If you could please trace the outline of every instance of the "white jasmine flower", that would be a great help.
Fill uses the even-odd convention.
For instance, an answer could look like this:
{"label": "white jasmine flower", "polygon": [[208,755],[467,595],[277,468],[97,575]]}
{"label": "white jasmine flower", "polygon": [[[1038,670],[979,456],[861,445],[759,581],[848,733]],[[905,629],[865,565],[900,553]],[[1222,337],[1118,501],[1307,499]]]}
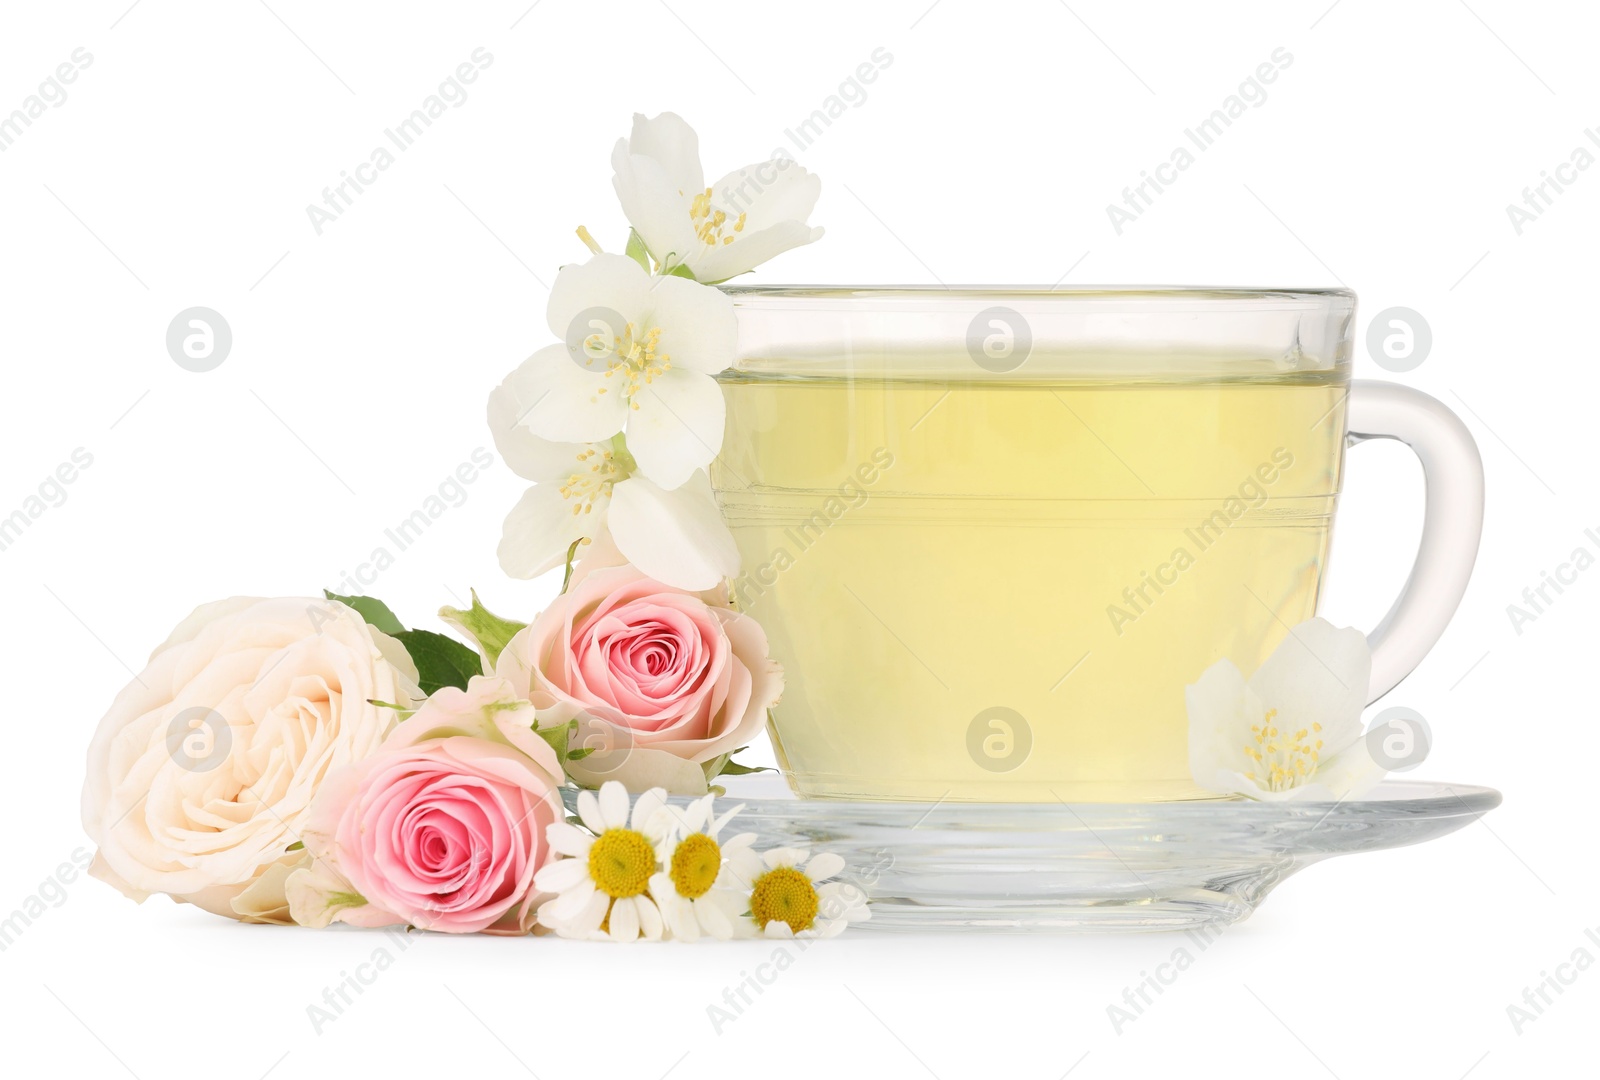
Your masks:
{"label": "white jasmine flower", "polygon": [[1339,629],[1319,618],[1299,624],[1247,682],[1233,663],[1221,659],[1186,689],[1191,773],[1196,783],[1211,791],[1240,794],[1262,800],[1337,800],[1363,793],[1383,777],[1385,771],[1367,751],[1361,719],[1369,682],[1371,657],[1365,634],[1350,628]]}
{"label": "white jasmine flower", "polygon": [[681,117],[669,112],[651,119],[635,113],[631,137],[617,142],[612,155],[613,184],[625,213],[656,262],[667,268],[686,266],[700,282],[717,283],[742,274],[776,255],[819,239],[825,230],[806,224],[820,193],[820,179],[790,159],[778,158],[739,169],[707,187],[699,158],[697,134]]}
{"label": "white jasmine flower", "polygon": [[749,905],[749,894],[742,881],[751,879],[760,871],[761,861],[751,848],[756,834],[744,833],[719,842],[720,831],[744,808],[740,804],[717,818],[712,818],[713,795],[707,794],[678,815],[678,827],[658,852],[663,870],[651,878],[650,889],[673,939],[693,942],[705,935],[725,941],[751,925],[743,916]]}
{"label": "white jasmine flower", "polygon": [[750,889],[750,918],[766,938],[816,937],[829,938],[841,933],[849,923],[865,921],[871,917],[864,892],[847,882],[828,881],[844,869],[845,861],[833,853],[810,854],[803,848],[778,848],[764,852],[760,869],[747,881]]}
{"label": "white jasmine flower", "polygon": [[[537,437],[520,421],[537,395],[519,368],[491,393],[488,410],[490,426],[500,455],[517,474],[534,482],[506,519],[498,554],[502,567],[511,577],[533,578],[563,563],[574,541],[591,541],[609,532],[623,556],[652,578],[681,589],[710,589],[738,572],[738,555],[704,473],[698,473],[674,490],[665,490],[636,472],[635,461],[623,440],[582,443],[551,442]],[[561,346],[551,348],[564,354],[555,361],[568,364]]]}
{"label": "white jasmine flower", "polygon": [[717,289],[676,276],[652,277],[628,256],[601,253],[584,263],[562,267],[553,286],[547,312],[550,328],[565,344],[539,350],[513,373],[525,409],[514,420],[538,438],[559,442],[587,443],[607,440],[626,428],[628,445],[640,472],[664,490],[676,489],[714,458],[721,447],[725,416],[724,397],[712,376],[731,365],[735,357],[736,323],[732,300]]}
{"label": "white jasmine flower", "polygon": [[587,790],[578,794],[578,816],[588,832],[564,821],[551,824],[545,832],[551,848],[562,856],[541,868],[535,878],[535,889],[558,895],[539,906],[538,921],[563,937],[608,939],[621,942],[661,939],[664,928],[661,912],[648,893],[651,878],[662,868],[656,849],[667,840],[675,820],[665,809],[665,792],[654,788],[640,795],[634,803],[630,824],[628,793],[619,782],[604,783],[598,795]]}

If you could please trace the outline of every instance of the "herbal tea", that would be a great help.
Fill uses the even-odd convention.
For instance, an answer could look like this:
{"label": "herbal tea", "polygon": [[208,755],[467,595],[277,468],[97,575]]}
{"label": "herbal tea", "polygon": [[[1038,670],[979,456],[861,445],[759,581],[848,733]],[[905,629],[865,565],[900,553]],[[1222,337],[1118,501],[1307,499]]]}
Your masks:
{"label": "herbal tea", "polygon": [[1332,373],[1160,382],[794,378],[731,372],[721,378],[728,406],[727,434],[712,478],[744,563],[736,601],[759,619],[788,675],[771,734],[792,786],[804,796],[1037,801],[1187,798],[1201,795],[1189,779],[1184,686],[1221,657],[1251,673],[1295,624],[1314,615],[1340,475],[1346,385]]}

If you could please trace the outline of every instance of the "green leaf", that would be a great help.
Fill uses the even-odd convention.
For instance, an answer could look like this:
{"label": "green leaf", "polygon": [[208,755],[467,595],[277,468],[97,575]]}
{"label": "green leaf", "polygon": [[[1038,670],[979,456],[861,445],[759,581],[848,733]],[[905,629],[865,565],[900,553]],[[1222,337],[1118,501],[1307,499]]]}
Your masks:
{"label": "green leaf", "polygon": [[651,270],[651,266],[649,252],[643,240],[635,229],[630,228],[629,235],[625,250],[625,254],[636,261],[648,274]]}
{"label": "green leaf", "polygon": [[545,740],[556,751],[558,758],[564,762],[568,756],[568,746],[571,734],[575,731],[578,725],[576,720],[572,720],[567,723],[548,728],[540,728],[535,726],[534,733]]}
{"label": "green leaf", "polygon": [[744,775],[776,770],[769,767],[755,766],[749,766],[730,760],[725,762],[718,775]]}
{"label": "green leaf", "polygon": [[439,610],[440,617],[467,635],[476,642],[488,667],[492,668],[510,639],[527,624],[499,617],[483,606],[475,590],[471,590],[471,608],[465,611],[450,607],[444,607]]}
{"label": "green leaf", "polygon": [[305,846],[304,841],[297,841],[286,848],[286,852],[292,852],[304,850]]}
{"label": "green leaf", "polygon": [[687,278],[691,280],[696,280],[694,273],[685,264],[679,263],[664,272],[666,276],[677,276]]}
{"label": "green leaf", "polygon": [[578,721],[574,719],[562,724],[548,728],[534,727],[534,733],[545,740],[553,748],[564,771],[568,762],[580,760],[594,752],[593,747],[570,748],[570,739],[579,727]]}
{"label": "green leaf", "polygon": [[748,766],[732,761],[733,754],[742,752],[748,747],[742,747],[737,750],[702,763],[708,781],[713,779],[720,775],[741,775],[757,773],[767,771],[776,771],[766,767]]}
{"label": "green leaf", "polygon": [[430,695],[446,686],[465,689],[471,677],[483,674],[483,661],[478,653],[452,638],[428,630],[407,630],[394,635],[406,649],[418,669],[420,687],[424,694]]}
{"label": "green leaf", "polygon": [[572,542],[566,553],[564,578],[561,590],[562,595],[566,592],[570,584],[574,568],[574,560],[577,551],[584,538],[580,538]]}
{"label": "green leaf", "polygon": [[369,625],[390,636],[397,636],[406,630],[388,606],[381,601],[371,597],[361,596],[342,596],[325,589],[324,594],[327,599],[342,603],[352,608],[362,615]]}

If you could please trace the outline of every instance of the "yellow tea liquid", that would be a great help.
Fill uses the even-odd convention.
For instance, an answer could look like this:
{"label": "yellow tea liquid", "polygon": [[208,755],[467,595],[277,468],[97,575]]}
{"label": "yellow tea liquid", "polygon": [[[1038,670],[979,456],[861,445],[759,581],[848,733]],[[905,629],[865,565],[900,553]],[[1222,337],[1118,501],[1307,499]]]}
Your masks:
{"label": "yellow tea liquid", "polygon": [[1200,796],[1189,780],[1184,686],[1224,656],[1249,675],[1297,623],[1314,615],[1341,469],[1345,385],[1329,373],[1164,382],[871,379],[734,374],[721,377],[728,406],[727,436],[712,476],[744,562],[736,598],[765,628],[788,677],[771,733],[792,787],[806,796],[1015,801],[1167,799]]}

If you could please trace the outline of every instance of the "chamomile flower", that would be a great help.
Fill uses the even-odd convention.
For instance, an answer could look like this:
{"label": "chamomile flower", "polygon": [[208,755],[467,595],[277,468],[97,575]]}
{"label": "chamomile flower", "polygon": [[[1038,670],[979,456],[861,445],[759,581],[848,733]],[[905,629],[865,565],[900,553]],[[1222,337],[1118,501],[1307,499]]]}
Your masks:
{"label": "chamomile flower", "polygon": [[753,879],[762,869],[761,859],[752,849],[755,833],[742,833],[722,842],[719,838],[721,831],[744,807],[737,806],[718,817],[712,817],[713,795],[709,794],[691,804],[684,812],[674,811],[679,826],[657,852],[663,869],[650,879],[650,895],[658,905],[667,928],[673,938],[691,942],[707,936],[726,941],[752,925],[742,917],[748,906],[748,890],[742,882]]}
{"label": "chamomile flower", "polygon": [[849,923],[865,921],[871,916],[863,891],[851,883],[826,880],[843,871],[845,860],[831,852],[812,855],[804,848],[776,848],[763,853],[761,868],[750,881],[750,918],[766,938],[819,937],[836,937]]}
{"label": "chamomile flower", "polygon": [[635,800],[630,821],[628,793],[621,783],[606,782],[597,794],[585,790],[578,795],[578,817],[587,830],[560,821],[546,828],[551,849],[563,856],[541,868],[534,880],[538,891],[559,894],[540,906],[539,922],[568,938],[605,938],[623,942],[661,939],[664,926],[661,912],[649,893],[650,881],[662,868],[657,850],[670,836],[676,820],[665,810],[665,791],[649,789]]}

